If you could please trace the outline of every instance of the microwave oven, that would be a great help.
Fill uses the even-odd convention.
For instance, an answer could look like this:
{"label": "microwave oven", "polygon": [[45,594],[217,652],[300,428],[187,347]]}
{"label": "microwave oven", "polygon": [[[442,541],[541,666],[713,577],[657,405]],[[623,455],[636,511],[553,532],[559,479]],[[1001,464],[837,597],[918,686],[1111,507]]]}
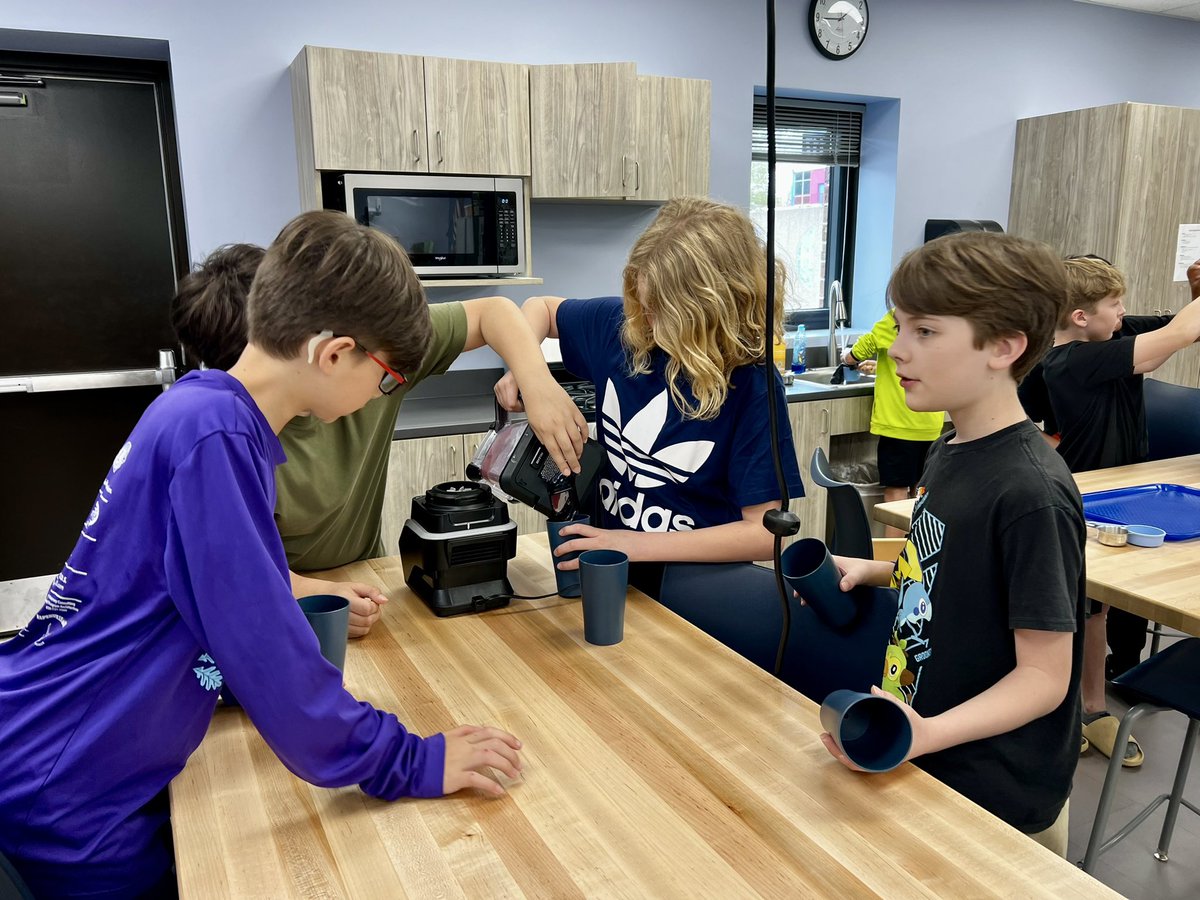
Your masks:
{"label": "microwave oven", "polygon": [[406,250],[417,274],[423,278],[475,276],[518,276],[527,274],[524,188],[521,178],[424,174],[324,173],[322,183],[325,208],[344,210],[361,224],[388,233]]}

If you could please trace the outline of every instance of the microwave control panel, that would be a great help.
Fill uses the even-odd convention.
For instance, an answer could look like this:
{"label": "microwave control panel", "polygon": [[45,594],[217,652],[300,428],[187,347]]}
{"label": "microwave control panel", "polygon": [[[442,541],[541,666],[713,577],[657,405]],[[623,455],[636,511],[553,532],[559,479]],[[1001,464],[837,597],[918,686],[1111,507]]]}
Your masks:
{"label": "microwave control panel", "polygon": [[519,264],[518,251],[518,229],[517,200],[516,194],[511,192],[497,192],[496,197],[497,263],[502,266],[514,266]]}

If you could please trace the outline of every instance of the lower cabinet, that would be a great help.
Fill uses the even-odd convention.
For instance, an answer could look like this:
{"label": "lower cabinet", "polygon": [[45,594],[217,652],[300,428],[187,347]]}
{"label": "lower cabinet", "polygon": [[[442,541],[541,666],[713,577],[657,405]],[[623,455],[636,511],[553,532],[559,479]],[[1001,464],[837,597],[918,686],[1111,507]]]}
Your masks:
{"label": "lower cabinet", "polygon": [[824,490],[813,483],[809,474],[812,455],[818,447],[828,455],[833,424],[834,407],[848,401],[815,400],[811,401],[790,403],[788,407],[788,416],[798,463],[805,486],[806,496],[793,501],[791,509],[800,517],[800,530],[797,537],[817,537],[825,540],[827,498]]}

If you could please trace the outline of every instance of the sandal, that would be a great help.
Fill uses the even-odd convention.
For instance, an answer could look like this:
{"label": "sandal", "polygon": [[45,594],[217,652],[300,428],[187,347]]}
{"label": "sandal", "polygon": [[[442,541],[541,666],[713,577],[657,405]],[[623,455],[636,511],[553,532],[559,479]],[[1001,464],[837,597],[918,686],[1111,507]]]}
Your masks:
{"label": "sandal", "polygon": [[[1102,754],[1111,758],[1121,721],[1111,714],[1106,714],[1082,726],[1083,737]],[[1144,761],[1144,753],[1136,739],[1130,734],[1121,766],[1132,768],[1140,766]]]}

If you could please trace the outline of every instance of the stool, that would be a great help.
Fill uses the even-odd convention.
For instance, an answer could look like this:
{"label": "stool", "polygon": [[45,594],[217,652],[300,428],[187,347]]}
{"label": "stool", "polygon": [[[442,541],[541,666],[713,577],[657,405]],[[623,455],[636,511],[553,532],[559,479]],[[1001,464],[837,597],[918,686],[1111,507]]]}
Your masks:
{"label": "stool", "polygon": [[[1130,834],[1165,801],[1170,801],[1155,856],[1161,862],[1168,861],[1168,850],[1181,804],[1200,816],[1200,809],[1182,797],[1193,753],[1200,735],[1200,638],[1186,638],[1146,660],[1115,679],[1113,683],[1132,691],[1146,699],[1128,710],[1122,719],[1114,745],[1082,867],[1087,872],[1091,873],[1098,857]],[[1126,746],[1135,721],[1143,715],[1165,711],[1176,711],[1188,716],[1189,722],[1171,793],[1158,796],[1130,821],[1106,841],[1103,836],[1123,758],[1119,748]]]}

